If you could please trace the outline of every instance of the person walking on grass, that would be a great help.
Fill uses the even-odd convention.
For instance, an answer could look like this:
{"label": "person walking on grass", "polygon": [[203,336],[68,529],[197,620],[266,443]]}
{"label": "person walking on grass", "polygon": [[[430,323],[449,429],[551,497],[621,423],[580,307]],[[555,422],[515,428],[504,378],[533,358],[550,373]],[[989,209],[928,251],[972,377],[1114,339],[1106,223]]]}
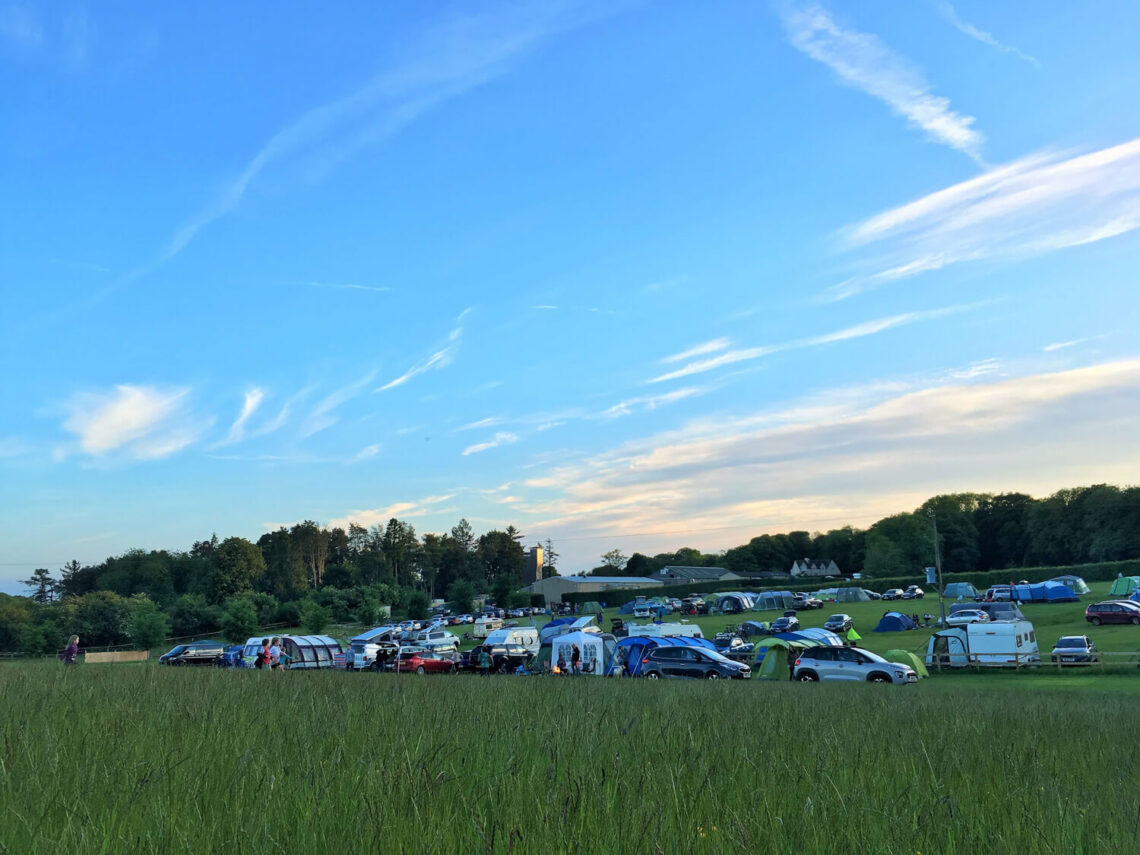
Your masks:
{"label": "person walking on grass", "polygon": [[79,639],[78,635],[72,635],[69,640],[67,645],[59,657],[63,664],[68,665],[74,665],[78,654],[78,645]]}
{"label": "person walking on grass", "polygon": [[262,641],[254,662],[255,668],[260,669],[264,669],[269,667],[270,659],[270,640],[265,637]]}
{"label": "person walking on grass", "polygon": [[269,651],[269,663],[271,670],[279,670],[282,668],[281,661],[281,655],[280,638],[274,636]]}
{"label": "person walking on grass", "polygon": [[491,655],[485,646],[480,648],[478,658],[478,663],[480,670],[480,672],[484,677],[490,673],[493,662]]}

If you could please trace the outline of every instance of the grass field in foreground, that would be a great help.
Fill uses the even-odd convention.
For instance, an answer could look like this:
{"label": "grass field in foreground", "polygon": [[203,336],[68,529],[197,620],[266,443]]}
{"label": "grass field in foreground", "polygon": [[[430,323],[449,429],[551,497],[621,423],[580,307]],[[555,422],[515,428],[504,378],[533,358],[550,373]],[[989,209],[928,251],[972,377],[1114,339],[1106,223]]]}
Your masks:
{"label": "grass field in foreground", "polygon": [[734,852],[743,851],[856,853],[1133,852],[1140,835],[1140,767],[1133,749],[1137,720],[1134,698],[1095,691],[994,693],[973,686],[948,692],[911,687],[537,678],[433,677],[167,669],[150,666],[76,667],[29,663],[0,667],[0,851],[16,853],[159,852]]}

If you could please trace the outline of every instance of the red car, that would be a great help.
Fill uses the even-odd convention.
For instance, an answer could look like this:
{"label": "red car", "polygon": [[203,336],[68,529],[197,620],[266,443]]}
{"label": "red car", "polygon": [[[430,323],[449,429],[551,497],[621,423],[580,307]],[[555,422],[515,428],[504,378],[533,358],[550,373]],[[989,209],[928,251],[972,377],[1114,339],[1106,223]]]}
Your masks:
{"label": "red car", "polygon": [[457,670],[457,664],[455,660],[439,653],[422,651],[424,652],[412,652],[401,654],[399,660],[389,667],[400,672],[413,672],[418,674],[441,673],[454,674]]}
{"label": "red car", "polygon": [[1140,626],[1140,604],[1127,601],[1108,601],[1090,605],[1086,610],[1085,619],[1094,625],[1113,623],[1129,623]]}

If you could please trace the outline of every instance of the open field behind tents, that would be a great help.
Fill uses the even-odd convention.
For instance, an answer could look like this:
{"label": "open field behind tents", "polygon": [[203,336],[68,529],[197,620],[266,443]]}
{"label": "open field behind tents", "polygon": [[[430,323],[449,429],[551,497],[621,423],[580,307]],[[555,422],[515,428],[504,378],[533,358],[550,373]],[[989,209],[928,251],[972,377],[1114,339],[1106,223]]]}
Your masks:
{"label": "open field behind tents", "polygon": [[1135,697],[1096,690],[1117,681],[1108,676],[1074,692],[991,692],[977,679],[935,678],[914,687],[638,681],[583,678],[498,678],[164,669],[151,664],[65,668],[44,661],[1,668],[0,849],[9,852],[472,852],[476,851],[611,852],[1127,852],[1140,836],[1140,763],[1132,749],[1136,726]]}

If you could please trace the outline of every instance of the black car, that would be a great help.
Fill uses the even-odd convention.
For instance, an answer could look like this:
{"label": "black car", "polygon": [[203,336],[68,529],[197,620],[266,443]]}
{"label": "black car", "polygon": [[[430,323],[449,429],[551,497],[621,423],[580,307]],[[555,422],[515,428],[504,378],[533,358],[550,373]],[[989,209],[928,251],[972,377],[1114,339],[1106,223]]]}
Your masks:
{"label": "black car", "polygon": [[681,614],[695,615],[708,613],[708,604],[700,597],[686,597],[682,602],[680,610]]}
{"label": "black car", "polygon": [[797,617],[792,617],[784,616],[775,620],[771,626],[771,633],[792,632],[796,631],[800,629],[800,623]]}
{"label": "black car", "polygon": [[705,649],[687,646],[662,646],[651,650],[642,664],[642,674],[648,679],[673,678],[735,679],[750,679],[752,669],[746,664],[733,661],[719,653]]}
{"label": "black car", "polygon": [[159,664],[175,666],[192,665],[214,666],[220,664],[226,647],[220,642],[204,640],[176,646],[171,650],[159,657]]}
{"label": "black car", "polygon": [[1059,639],[1051,653],[1051,662],[1058,664],[1094,664],[1100,661],[1099,652],[1091,639],[1086,636],[1064,636]]}
{"label": "black car", "polygon": [[824,624],[824,629],[834,632],[845,632],[853,628],[853,620],[851,616],[844,613],[831,615]]}

